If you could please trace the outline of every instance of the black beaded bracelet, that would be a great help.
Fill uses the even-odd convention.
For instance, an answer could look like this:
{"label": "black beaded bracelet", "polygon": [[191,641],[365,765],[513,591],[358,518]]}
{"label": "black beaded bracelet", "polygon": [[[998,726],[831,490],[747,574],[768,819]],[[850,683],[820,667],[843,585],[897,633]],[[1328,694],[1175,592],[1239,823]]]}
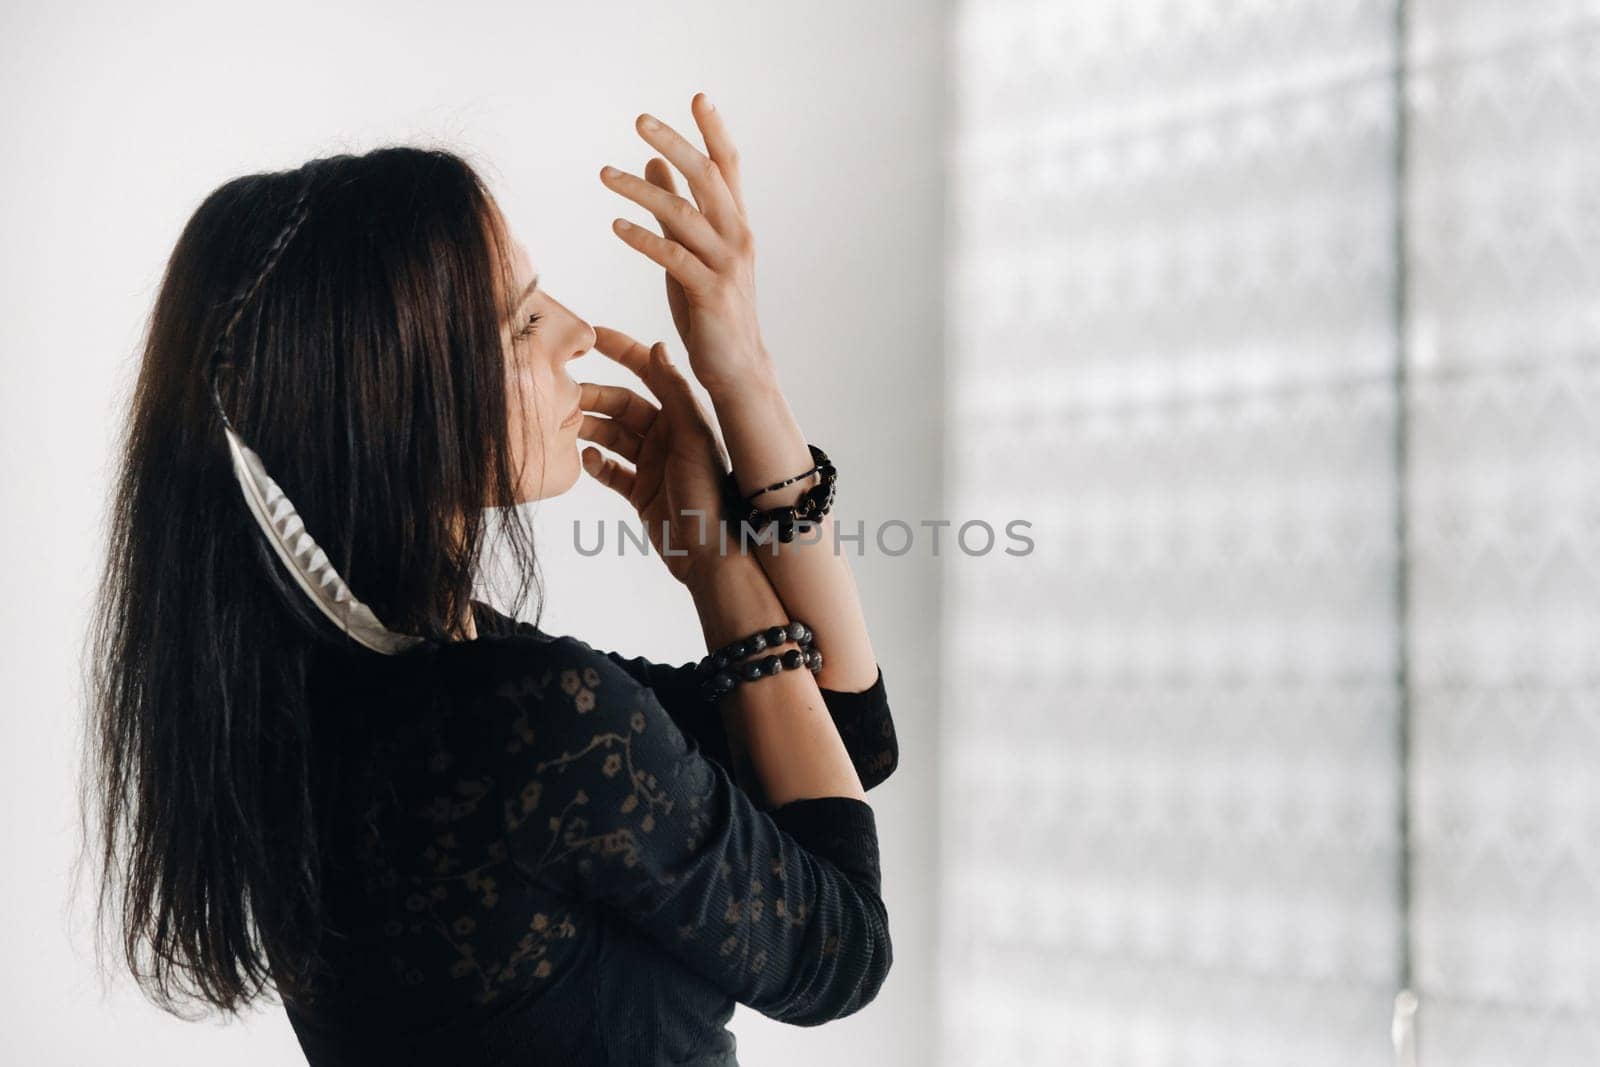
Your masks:
{"label": "black beaded bracelet", "polygon": [[780,654],[771,654],[759,660],[747,660],[713,675],[703,683],[700,693],[707,702],[715,702],[730,692],[741,682],[750,682],[788,670],[809,669],[815,674],[820,671],[822,664],[822,654],[817,648],[789,649]]}
{"label": "black beaded bracelet", "polygon": [[768,627],[737,640],[707,654],[698,664],[698,672],[702,679],[727,668],[734,663],[756,653],[792,640],[807,648],[814,642],[814,633],[801,620],[792,620],[788,623]]}
{"label": "black beaded bracelet", "polygon": [[[728,520],[739,529],[743,543],[743,523],[758,530],[776,522],[778,541],[787,543],[793,540],[800,522],[815,522],[828,513],[833,502],[837,477],[836,467],[821,448],[807,443],[816,465],[801,474],[746,494],[740,494],[733,471],[725,472],[723,487]],[[782,488],[819,471],[823,477],[820,482],[806,491],[794,504],[763,510],[753,503],[754,498],[775,489]]]}
{"label": "black beaded bracelet", "polygon": [[[786,669],[793,670],[804,667],[815,672],[820,670],[822,659],[820,650],[813,648],[814,632],[801,621],[793,620],[787,624],[769,627],[730,643],[704,657],[700,662],[697,673],[702,678],[701,695],[710,703],[729,693],[740,681],[754,681]],[[796,641],[802,646],[756,660],[744,658],[789,641]]]}

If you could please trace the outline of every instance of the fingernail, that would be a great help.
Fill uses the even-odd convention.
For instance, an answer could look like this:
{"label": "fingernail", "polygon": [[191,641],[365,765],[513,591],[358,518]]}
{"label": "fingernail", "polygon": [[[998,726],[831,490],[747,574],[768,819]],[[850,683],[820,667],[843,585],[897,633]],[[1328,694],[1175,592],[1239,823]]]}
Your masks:
{"label": "fingernail", "polygon": [[601,171],[601,175],[606,178],[614,178],[620,173],[617,169],[609,165],[605,165]]}
{"label": "fingernail", "polygon": [[615,229],[621,231],[632,229],[632,224],[625,220],[621,219],[615,219],[613,223]]}
{"label": "fingernail", "polygon": [[653,117],[647,114],[643,116],[640,123],[642,127],[648,130],[655,130],[659,129],[661,124]]}
{"label": "fingernail", "polygon": [[702,104],[707,112],[715,111],[715,106],[708,97],[702,95]]}

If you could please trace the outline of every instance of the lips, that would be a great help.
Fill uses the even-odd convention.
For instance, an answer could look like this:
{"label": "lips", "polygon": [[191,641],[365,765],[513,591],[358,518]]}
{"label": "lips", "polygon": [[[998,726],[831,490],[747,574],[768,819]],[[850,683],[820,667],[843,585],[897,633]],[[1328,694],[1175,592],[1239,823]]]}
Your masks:
{"label": "lips", "polygon": [[580,403],[574,406],[573,410],[563,419],[560,425],[564,427],[572,425],[580,421],[583,414],[583,410]]}

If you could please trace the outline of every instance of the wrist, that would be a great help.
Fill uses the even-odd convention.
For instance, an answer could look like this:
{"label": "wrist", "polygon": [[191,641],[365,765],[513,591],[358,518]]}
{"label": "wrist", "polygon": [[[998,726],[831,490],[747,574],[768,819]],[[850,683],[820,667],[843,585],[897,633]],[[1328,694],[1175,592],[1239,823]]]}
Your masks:
{"label": "wrist", "polygon": [[690,589],[709,649],[715,649],[758,629],[788,621],[783,605],[764,570],[756,560],[745,556],[732,556],[725,558],[713,558],[690,574],[686,584]]}
{"label": "wrist", "polygon": [[720,408],[728,404],[766,400],[781,395],[775,365],[764,348],[750,362],[736,372],[702,382],[714,407]]}
{"label": "wrist", "polygon": [[765,572],[754,558],[738,550],[737,545],[731,545],[727,554],[706,554],[696,559],[685,572],[683,583],[690,594],[697,602],[710,597],[718,588],[729,583],[749,583],[759,574],[765,580]]}

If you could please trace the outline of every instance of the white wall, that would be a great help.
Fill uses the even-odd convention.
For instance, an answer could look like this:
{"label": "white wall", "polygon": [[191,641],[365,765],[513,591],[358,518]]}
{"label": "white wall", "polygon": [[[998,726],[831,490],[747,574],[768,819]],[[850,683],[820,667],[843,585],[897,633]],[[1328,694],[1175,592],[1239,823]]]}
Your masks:
{"label": "white wall", "polygon": [[[646,338],[674,338],[657,271],[610,234],[609,219],[644,214],[601,186],[595,172],[606,161],[637,172],[649,152],[631,125],[645,109],[688,131],[690,95],[704,88],[727,115],[742,150],[748,204],[762,254],[759,277],[764,327],[802,427],[840,462],[840,516],[916,521],[940,515],[942,5],[899,0],[863,5],[821,0],[806,4],[540,5],[278,4],[245,12],[84,3],[7,8],[0,16],[0,124],[8,166],[0,179],[1,429],[8,595],[0,618],[10,710],[0,722],[3,853],[5,1052],[17,1063],[281,1064],[299,1062],[299,1049],[276,1004],[244,1024],[184,1023],[158,1012],[121,978],[103,998],[95,980],[85,899],[68,900],[68,868],[77,848],[74,790],[81,697],[79,656],[101,545],[101,517],[139,338],[166,257],[184,221],[207,191],[234,174],[293,165],[310,156],[412,138],[458,148],[480,161],[551,290],[581,314]],[[883,833],[886,892],[896,944],[896,968],[879,999],[861,1015],[814,1031],[787,1027],[740,1007],[733,1023],[744,1063],[915,1063],[932,1060],[936,713],[937,563],[924,551],[889,557],[870,544],[855,567],[900,728],[903,769],[872,798]],[[572,517],[628,518],[619,499],[589,482],[540,508],[552,602],[545,623],[603,645],[668,659],[700,654],[692,608],[656,561],[581,560],[570,548]],[[595,353],[574,366],[579,379],[624,381]]]}

